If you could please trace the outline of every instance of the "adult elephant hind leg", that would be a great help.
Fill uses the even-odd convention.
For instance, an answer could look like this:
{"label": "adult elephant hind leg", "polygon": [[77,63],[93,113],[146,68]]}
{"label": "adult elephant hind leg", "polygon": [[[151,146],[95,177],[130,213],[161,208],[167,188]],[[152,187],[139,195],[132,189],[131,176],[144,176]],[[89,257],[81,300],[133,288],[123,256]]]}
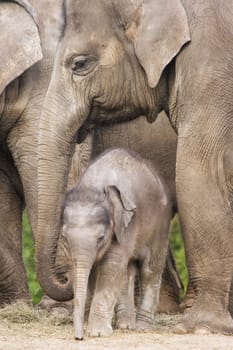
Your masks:
{"label": "adult elephant hind leg", "polygon": [[233,321],[228,310],[228,301],[233,269],[233,259],[232,255],[233,243],[232,227],[233,223],[232,209],[230,203],[230,194],[226,172],[225,158],[227,145],[223,142],[227,139],[215,141],[218,136],[209,126],[209,134],[200,129],[198,134],[190,136],[181,132],[178,141],[177,164],[177,196],[182,228],[184,234],[187,262],[190,280],[194,287],[196,293],[196,297],[191,308],[185,311],[182,321],[174,330],[178,333],[194,332],[199,333],[222,333],[229,334],[233,333]]}
{"label": "adult elephant hind leg", "polygon": [[229,302],[228,309],[232,317],[233,317],[233,279],[232,279],[230,291],[229,296]]}
{"label": "adult elephant hind leg", "polygon": [[0,211],[0,238],[1,242],[0,247],[0,305],[2,305],[20,300],[29,301],[29,293],[27,283],[27,278],[22,256],[22,221],[23,201],[19,194],[19,189],[13,181],[17,175],[14,168],[11,169],[11,181],[7,175],[8,167],[3,164],[3,160],[2,159],[0,170],[0,196],[1,200]]}

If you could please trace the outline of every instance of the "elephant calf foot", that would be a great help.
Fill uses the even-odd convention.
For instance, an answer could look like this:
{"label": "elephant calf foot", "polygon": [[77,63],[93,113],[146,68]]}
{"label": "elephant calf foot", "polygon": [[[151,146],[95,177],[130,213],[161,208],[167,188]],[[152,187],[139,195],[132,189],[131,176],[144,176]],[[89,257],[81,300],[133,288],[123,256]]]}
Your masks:
{"label": "elephant calf foot", "polygon": [[98,320],[93,321],[88,323],[87,331],[87,335],[90,337],[97,337],[106,336],[110,336],[113,332],[112,326],[108,323],[105,322],[98,319]]}
{"label": "elephant calf foot", "polygon": [[179,334],[193,333],[196,334],[214,334],[212,333],[219,334],[233,334],[233,320],[230,315],[229,312],[204,310],[205,309],[199,310],[195,310],[195,306],[190,309],[186,310],[183,317],[179,323],[174,327],[173,332]]}
{"label": "elephant calf foot", "polygon": [[128,310],[120,310],[122,311],[117,311],[116,315],[116,319],[115,328],[122,329],[131,329],[131,330],[136,328],[136,317],[135,313],[130,313],[126,311]]}

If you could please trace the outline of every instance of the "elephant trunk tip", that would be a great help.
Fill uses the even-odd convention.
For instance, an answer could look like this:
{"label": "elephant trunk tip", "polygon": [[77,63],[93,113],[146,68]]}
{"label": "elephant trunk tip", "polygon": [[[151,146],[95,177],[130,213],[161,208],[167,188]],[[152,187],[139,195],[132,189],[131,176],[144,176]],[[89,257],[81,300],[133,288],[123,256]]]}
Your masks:
{"label": "elephant trunk tip", "polygon": [[84,338],[83,331],[83,327],[81,326],[82,327],[75,326],[75,335],[74,333],[75,340],[82,341]]}
{"label": "elephant trunk tip", "polygon": [[[45,275],[39,266],[39,269],[37,263],[36,269],[37,277],[40,282],[42,288],[47,295],[51,298],[57,301],[64,302],[72,300],[74,296],[73,289],[73,283],[71,279],[67,279],[65,283],[61,282],[54,273],[47,270],[47,274]],[[45,270],[45,268],[42,269]]]}
{"label": "elephant trunk tip", "polygon": [[84,340],[83,336],[76,336],[75,334],[75,340],[81,341]]}

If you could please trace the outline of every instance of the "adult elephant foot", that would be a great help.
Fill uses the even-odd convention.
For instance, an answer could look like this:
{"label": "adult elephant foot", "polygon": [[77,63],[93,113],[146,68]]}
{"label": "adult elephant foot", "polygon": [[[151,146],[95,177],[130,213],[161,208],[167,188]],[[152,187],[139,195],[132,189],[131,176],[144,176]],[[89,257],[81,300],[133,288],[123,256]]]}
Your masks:
{"label": "adult elephant foot", "polygon": [[233,333],[233,320],[230,315],[229,311],[216,311],[199,307],[194,305],[191,309],[185,311],[184,315],[181,321],[174,327],[173,332],[177,334],[181,334],[192,333],[201,335],[217,333],[229,335]]}
{"label": "adult elephant foot", "polygon": [[180,304],[180,311],[183,312],[186,310],[191,308],[194,303],[195,300],[197,296],[193,287],[191,283],[189,283],[187,290],[187,292],[184,299],[183,300]]}
{"label": "adult elephant foot", "polygon": [[66,317],[72,315],[73,311],[73,303],[72,301],[66,302],[57,302],[47,296],[44,296],[41,300],[39,304],[36,306],[40,309],[45,310],[51,315],[55,317]]}
{"label": "adult elephant foot", "polygon": [[180,311],[180,302],[179,297],[178,295],[174,293],[174,289],[170,286],[168,285],[164,285],[166,286],[161,287],[159,303],[157,311],[159,312],[157,313],[163,313],[168,314],[179,313]]}

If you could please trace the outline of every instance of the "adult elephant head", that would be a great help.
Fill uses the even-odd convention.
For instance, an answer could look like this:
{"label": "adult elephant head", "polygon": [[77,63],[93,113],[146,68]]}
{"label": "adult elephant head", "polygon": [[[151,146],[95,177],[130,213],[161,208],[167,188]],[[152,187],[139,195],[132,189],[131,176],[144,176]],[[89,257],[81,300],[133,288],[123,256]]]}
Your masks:
{"label": "adult elephant head", "polygon": [[167,87],[166,81],[162,74],[165,68],[189,40],[189,30],[185,11],[180,0],[153,1],[149,0],[143,1],[81,1],[67,0],[66,5],[66,23],[55,61],[52,77],[44,105],[40,127],[39,164],[38,169],[39,193],[37,239],[36,250],[37,274],[42,286],[47,294],[56,300],[66,300],[72,297],[71,281],[62,284],[57,280],[54,271],[54,267],[62,207],[69,168],[74,147],[78,136],[93,124],[132,119],[142,115],[147,115],[149,120],[154,120],[163,107],[163,102]]}

